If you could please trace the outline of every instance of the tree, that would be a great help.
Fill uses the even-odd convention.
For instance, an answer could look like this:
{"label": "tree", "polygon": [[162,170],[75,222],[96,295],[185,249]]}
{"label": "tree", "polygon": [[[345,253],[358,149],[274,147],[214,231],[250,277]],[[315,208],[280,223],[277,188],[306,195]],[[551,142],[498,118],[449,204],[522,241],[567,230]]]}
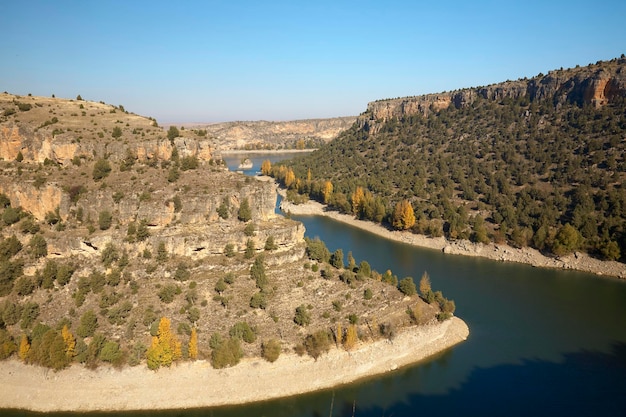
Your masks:
{"label": "tree", "polygon": [[269,235],[266,240],[264,248],[265,251],[270,251],[275,250],[279,247],[275,244],[274,237],[271,235]]}
{"label": "tree", "polygon": [[252,214],[248,199],[244,198],[238,210],[238,219],[243,222],[246,222],[252,219]]}
{"label": "tree", "polygon": [[78,336],[83,337],[88,337],[93,336],[98,325],[97,315],[92,310],[88,310],[81,316],[79,325],[76,332]]}
{"label": "tree", "polygon": [[177,128],[174,126],[170,126],[168,131],[167,133],[167,137],[170,142],[173,142],[175,138],[179,137],[180,135],[178,128]]}
{"label": "tree", "polygon": [[304,345],[308,354],[316,359],[322,354],[326,352],[330,349],[331,345],[331,339],[327,331],[323,330],[318,331],[309,335],[305,338]]}
{"label": "tree", "polygon": [[121,137],[123,133],[121,128],[119,126],[115,126],[112,130],[112,137],[115,139],[117,139]]}
{"label": "tree", "polygon": [[311,319],[306,306],[302,305],[298,307],[297,307],[295,312],[294,321],[297,324],[304,327],[310,324]]}
{"label": "tree", "polygon": [[327,205],[330,201],[333,191],[333,185],[331,181],[328,180],[324,182],[322,189],[323,203]]}
{"label": "tree", "polygon": [[68,325],[64,325],[62,329],[61,335],[62,335],[65,345],[65,351],[68,356],[68,357],[72,358],[75,354],[76,339],[67,326]]}
{"label": "tree", "polygon": [[355,346],[358,340],[358,336],[357,327],[354,323],[347,327],[345,339],[343,343],[345,349],[348,350],[352,350]]}
{"label": "tree", "polygon": [[430,280],[429,276],[427,272],[424,272],[420,280],[419,287],[420,293],[422,297],[426,300],[430,300],[432,293],[431,283]]}
{"label": "tree", "polygon": [[44,237],[40,234],[35,234],[37,235],[33,235],[28,244],[31,255],[35,258],[39,258],[47,256],[48,252],[47,251],[47,243]]}
{"label": "tree", "polygon": [[29,351],[31,346],[29,342],[28,338],[26,334],[22,334],[22,338],[21,339],[19,348],[18,355],[21,360],[25,362],[28,356]]}
{"label": "tree", "polygon": [[191,333],[188,348],[188,352],[189,358],[193,360],[197,359],[198,355],[198,342],[197,331],[195,327],[193,327],[191,331]]}
{"label": "tree", "polygon": [[337,249],[331,256],[330,261],[331,265],[336,268],[339,269],[343,269],[344,267],[343,251],[341,249]]}
{"label": "tree", "polygon": [[151,345],[147,353],[148,368],[155,370],[162,366],[170,366],[172,362],[178,360],[182,356],[181,351],[181,344],[171,332],[171,322],[167,317],[162,317],[159,322],[158,330],[156,336],[153,336]]}
{"label": "tree", "polygon": [[234,325],[230,328],[229,334],[231,337],[240,339],[248,343],[253,343],[256,339],[256,335],[252,328],[248,324],[247,322],[239,322]]}
{"label": "tree", "polygon": [[254,280],[257,286],[261,291],[265,291],[269,283],[266,273],[265,268],[265,260],[263,255],[260,255],[255,261],[250,268],[250,277]]}
{"label": "tree", "polygon": [[272,169],[272,165],[270,160],[265,160],[262,162],[261,169],[261,173],[266,176],[271,174]]}
{"label": "tree", "polygon": [[365,195],[362,187],[358,186],[351,197],[352,207],[352,212],[354,216],[359,216],[363,209],[363,205],[365,200]]}
{"label": "tree", "polygon": [[396,204],[394,211],[392,215],[392,226],[399,230],[405,230],[409,229],[414,225],[416,221],[413,208],[411,204],[408,200],[403,200]]}
{"label": "tree", "polygon": [[276,339],[270,339],[270,340],[263,342],[261,346],[262,356],[263,358],[272,363],[276,361],[280,355],[281,351],[281,346],[280,342]]}
{"label": "tree", "polygon": [[107,230],[111,227],[112,221],[112,217],[113,219],[111,212],[107,210],[104,210],[99,213],[99,217],[98,222],[100,230]]}
{"label": "tree", "polygon": [[404,294],[407,296],[411,296],[417,293],[416,288],[414,281],[411,277],[407,277],[399,281],[399,290]]}
{"label": "tree", "polygon": [[580,232],[568,223],[560,228],[555,237],[552,247],[552,252],[556,255],[564,255],[580,248],[584,240]]}
{"label": "tree", "polygon": [[99,158],[96,162],[93,169],[92,176],[95,181],[98,181],[108,176],[112,169],[108,161],[103,158]]}

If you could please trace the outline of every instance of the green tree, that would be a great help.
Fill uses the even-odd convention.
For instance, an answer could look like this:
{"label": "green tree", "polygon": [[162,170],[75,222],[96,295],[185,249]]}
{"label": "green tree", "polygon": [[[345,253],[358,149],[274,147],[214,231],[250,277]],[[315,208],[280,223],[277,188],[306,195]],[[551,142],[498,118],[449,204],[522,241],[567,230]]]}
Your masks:
{"label": "green tree", "polygon": [[121,137],[123,133],[121,128],[119,126],[115,126],[112,130],[112,137],[115,139],[117,139]]}
{"label": "green tree", "polygon": [[584,240],[580,232],[568,223],[560,228],[555,237],[552,247],[552,252],[557,255],[561,256],[570,253],[575,250],[579,249],[582,245]]}
{"label": "green tree", "polygon": [[238,210],[238,219],[243,222],[247,222],[252,219],[252,214],[248,199],[244,198]]}
{"label": "green tree", "polygon": [[411,296],[417,293],[416,288],[414,281],[411,277],[407,277],[399,281],[399,290],[404,294],[407,296]]}
{"label": "green tree", "polygon": [[111,226],[113,217],[110,211],[106,210],[104,210],[99,213],[99,216],[98,223],[100,230],[108,230]]}
{"label": "green tree", "polygon": [[31,255],[35,258],[39,258],[47,256],[48,253],[47,248],[47,243],[42,234],[37,234],[32,236],[28,244]]}
{"label": "green tree", "polygon": [[343,269],[344,267],[344,257],[343,252],[341,249],[337,249],[331,256],[330,260],[330,264],[334,267],[338,269]]}
{"label": "green tree", "polygon": [[309,313],[306,306],[304,305],[300,305],[302,306],[297,307],[295,312],[294,321],[297,324],[304,327],[310,324],[311,320]]}
{"label": "green tree", "polygon": [[175,138],[176,138],[180,136],[180,133],[177,127],[173,126],[170,126],[167,133],[167,137],[170,142],[173,142]]}
{"label": "green tree", "polygon": [[79,325],[76,332],[79,337],[88,337],[93,336],[98,326],[98,320],[96,315],[92,310],[88,310],[81,316]]}
{"label": "green tree", "polygon": [[96,181],[98,181],[108,176],[112,169],[108,161],[103,158],[99,158],[96,162],[94,166],[92,174],[92,178]]}

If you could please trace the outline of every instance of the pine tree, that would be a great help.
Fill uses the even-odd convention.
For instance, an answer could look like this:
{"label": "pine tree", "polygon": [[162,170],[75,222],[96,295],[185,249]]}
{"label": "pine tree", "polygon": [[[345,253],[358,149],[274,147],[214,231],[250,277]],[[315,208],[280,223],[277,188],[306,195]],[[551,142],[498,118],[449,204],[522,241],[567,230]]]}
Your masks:
{"label": "pine tree", "polygon": [[25,362],[28,356],[29,351],[31,346],[27,337],[26,334],[23,334],[21,340],[19,348],[18,355],[21,360]]}
{"label": "pine tree", "polygon": [[198,355],[198,344],[197,331],[195,327],[193,327],[191,333],[188,347],[189,357],[189,358],[193,360],[197,359]]}

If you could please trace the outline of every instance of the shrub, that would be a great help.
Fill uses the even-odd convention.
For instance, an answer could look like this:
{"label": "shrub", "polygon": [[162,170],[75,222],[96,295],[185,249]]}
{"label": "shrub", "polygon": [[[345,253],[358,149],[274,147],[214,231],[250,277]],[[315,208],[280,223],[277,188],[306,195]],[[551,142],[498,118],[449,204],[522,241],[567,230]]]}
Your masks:
{"label": "shrub", "polygon": [[89,337],[93,335],[98,326],[97,316],[92,310],[88,310],[81,316],[79,325],[75,333],[80,337]]}
{"label": "shrub", "polygon": [[109,163],[106,159],[101,158],[96,161],[93,169],[92,176],[95,181],[98,181],[108,176],[111,171],[111,167]]}
{"label": "shrub", "polygon": [[230,328],[229,334],[231,337],[240,339],[248,343],[253,343],[256,339],[256,335],[252,328],[248,324],[247,322],[239,322],[234,325]]}
{"label": "shrub", "polygon": [[246,249],[244,253],[244,257],[247,259],[251,259],[254,255],[256,250],[255,247],[254,241],[250,239],[248,239],[246,243]]}
{"label": "shrub", "polygon": [[112,130],[112,137],[116,139],[117,139],[121,137],[123,133],[121,128],[119,126],[115,126]]}
{"label": "shrub", "polygon": [[366,288],[364,291],[364,299],[367,300],[371,300],[373,296],[373,293],[371,289],[370,288]]}
{"label": "shrub", "polygon": [[174,126],[170,126],[168,131],[167,134],[167,138],[171,141],[169,142],[173,142],[174,139],[180,136],[179,130]]}
{"label": "shrub", "polygon": [[332,343],[332,338],[328,331],[322,330],[321,330],[309,335],[305,338],[304,345],[308,354],[315,359],[316,359],[324,353],[329,351]]}
{"label": "shrub", "polygon": [[184,156],[180,161],[180,169],[183,171],[192,170],[197,168],[199,164],[198,160],[196,156]]}
{"label": "shrub", "polygon": [[234,244],[230,243],[227,243],[224,249],[224,255],[227,257],[234,257],[236,254],[234,248]]}
{"label": "shrub", "polygon": [[47,243],[44,237],[40,234],[35,234],[37,235],[33,235],[28,244],[31,255],[35,258],[39,258],[47,256],[48,252],[47,251]]}
{"label": "shrub", "polygon": [[343,252],[341,249],[337,249],[332,255],[330,258],[330,262],[332,266],[338,269],[343,269],[344,267],[344,261],[343,256],[344,258]]}
{"label": "shrub", "polygon": [[255,226],[254,223],[250,222],[251,223],[248,223],[244,229],[244,234],[249,237],[254,235],[255,230]]}
{"label": "shrub", "polygon": [[112,215],[110,211],[106,210],[99,212],[99,218],[98,222],[100,230],[107,230],[111,227],[112,221]]}
{"label": "shrub", "polygon": [[237,364],[243,356],[243,352],[241,348],[239,339],[232,337],[226,341],[220,341],[212,351],[211,358],[212,366],[217,369],[233,366]]}
{"label": "shrub", "polygon": [[220,205],[216,210],[219,216],[223,219],[228,219],[229,217],[230,207],[229,200],[225,197]]}
{"label": "shrub", "polygon": [[21,211],[18,207],[17,209],[12,207],[6,207],[3,212],[2,215],[2,219],[5,225],[9,226],[13,224],[18,222],[20,219],[20,215]]}
{"label": "shrub", "polygon": [[174,299],[174,298],[178,291],[179,291],[177,286],[173,284],[170,284],[172,283],[164,285],[158,293],[158,295],[161,301],[167,304],[171,303]]}
{"label": "shrub", "polygon": [[267,237],[264,248],[265,251],[270,251],[275,250],[279,247],[275,244],[274,237],[271,235]]}
{"label": "shrub", "polygon": [[101,256],[101,260],[104,266],[107,267],[111,266],[111,264],[119,259],[119,253],[117,247],[113,244],[109,242],[104,249]]}
{"label": "shrub", "polygon": [[251,297],[250,304],[249,302],[250,307],[255,308],[266,309],[267,305],[267,301],[266,296],[263,292],[257,292]]}
{"label": "shrub", "polygon": [[0,260],[3,261],[9,259],[21,251],[23,246],[14,234],[10,237],[5,239],[0,242]]}
{"label": "shrub", "polygon": [[306,306],[302,305],[298,307],[297,307],[295,312],[294,321],[297,324],[301,326],[306,326],[310,324],[311,319],[306,307]]}
{"label": "shrub", "polygon": [[272,363],[276,361],[280,355],[281,351],[281,343],[276,339],[271,339],[262,343],[261,347],[262,357],[268,361]]}

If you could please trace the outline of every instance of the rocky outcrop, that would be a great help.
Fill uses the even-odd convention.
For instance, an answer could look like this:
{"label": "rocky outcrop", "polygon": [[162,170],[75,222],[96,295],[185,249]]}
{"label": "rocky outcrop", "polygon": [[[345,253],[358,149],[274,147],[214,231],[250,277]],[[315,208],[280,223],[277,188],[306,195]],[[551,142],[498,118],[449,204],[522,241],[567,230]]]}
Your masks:
{"label": "rocky outcrop", "polygon": [[478,98],[496,101],[508,99],[516,100],[525,97],[531,102],[540,102],[548,100],[556,105],[567,102],[583,105],[603,106],[618,98],[626,96],[626,58],[621,58],[606,62],[602,62],[582,68],[552,71],[546,75],[541,74],[531,79],[522,79],[515,81],[508,81],[483,87],[470,88],[444,93],[375,101],[368,104],[367,110],[358,118],[357,122],[360,128],[373,133],[378,132],[382,123],[392,119],[419,114],[426,116],[432,111],[438,111],[453,105],[458,108],[470,105]]}

